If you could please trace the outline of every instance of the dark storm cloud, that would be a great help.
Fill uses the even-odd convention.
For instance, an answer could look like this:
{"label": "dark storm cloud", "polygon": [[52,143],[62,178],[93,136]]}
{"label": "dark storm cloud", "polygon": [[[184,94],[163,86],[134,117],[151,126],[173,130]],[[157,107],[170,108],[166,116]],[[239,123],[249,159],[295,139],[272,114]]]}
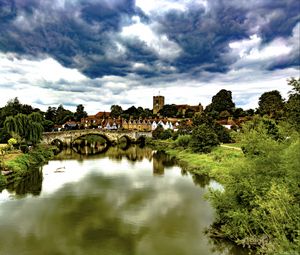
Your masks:
{"label": "dark storm cloud", "polygon": [[[190,8],[188,12],[172,11],[166,15],[160,17],[160,21],[163,26],[163,31],[182,48],[184,52],[180,58],[176,60],[176,66],[183,71],[187,71],[199,66],[201,70],[205,70],[211,72],[226,72],[232,63],[236,61],[238,56],[234,57],[229,57],[230,48],[228,43],[243,39],[248,39],[250,35],[256,32],[262,37],[264,43],[268,43],[272,40],[278,37],[287,37],[292,36],[293,29],[300,20],[300,12],[299,1],[290,0],[286,1],[231,1],[216,0],[214,1],[208,1],[208,10],[201,6]],[[299,52],[295,48],[294,52],[284,60],[281,67],[299,66]],[[259,31],[253,31],[256,26]],[[195,70],[199,72],[199,68]],[[269,68],[272,69],[272,64]]]}
{"label": "dark storm cloud", "polygon": [[[20,54],[41,57],[44,55],[50,55],[65,66],[76,68],[91,77],[95,77],[112,74],[113,75],[125,75],[127,63],[123,61],[118,62],[105,56],[106,52],[113,49],[114,45],[112,34],[118,32],[122,25],[126,24],[131,21],[131,16],[135,14],[134,2],[129,0],[108,1],[82,1],[68,2],[63,9],[55,6],[56,1],[52,2],[51,4],[36,0],[26,1],[17,0],[13,1],[0,0],[0,4],[1,9],[0,16],[0,51],[7,52],[14,52]],[[75,61],[79,58],[84,58],[83,63]],[[93,56],[101,56],[97,60]]]}
{"label": "dark storm cloud", "polygon": [[[221,0],[208,1],[207,8],[195,4],[189,5],[186,11],[173,10],[159,13],[154,16],[148,16],[135,6],[135,0],[81,0],[67,1],[61,6],[62,1],[22,0],[0,0],[0,52],[13,52],[18,54],[40,58],[51,56],[65,66],[77,69],[89,77],[94,78],[109,75],[125,76],[134,73],[146,78],[173,73],[165,69],[156,68],[158,64],[176,67],[178,72],[185,73],[196,76],[203,71],[210,72],[226,72],[230,69],[232,64],[240,57],[230,54],[229,42],[247,39],[256,32],[262,39],[262,43],[267,44],[278,37],[287,38],[292,36],[293,30],[300,20],[299,16],[300,10],[299,1],[295,0],[280,1],[276,0],[256,0],[252,1],[238,0],[229,1]],[[158,54],[145,43],[136,38],[131,39],[120,36],[123,27],[132,23],[132,16],[139,16],[144,23],[158,22],[159,26],[155,31],[159,34],[166,34],[169,40],[176,43],[182,50],[178,58],[168,60],[160,58]],[[299,47],[294,47],[293,52],[284,58],[268,65],[268,70],[299,66]],[[148,69],[133,69],[132,65],[139,62],[148,65]],[[116,42],[121,43],[126,51],[120,53]]]}

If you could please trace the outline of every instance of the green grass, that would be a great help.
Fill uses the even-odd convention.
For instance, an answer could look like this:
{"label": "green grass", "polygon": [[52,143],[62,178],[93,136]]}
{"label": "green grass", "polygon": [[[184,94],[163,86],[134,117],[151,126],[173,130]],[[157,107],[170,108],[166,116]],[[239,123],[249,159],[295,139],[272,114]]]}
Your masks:
{"label": "green grass", "polygon": [[[230,175],[230,171],[234,165],[238,164],[244,157],[242,151],[236,150],[230,149],[232,148],[220,147],[221,146],[214,148],[211,152],[207,154],[201,153],[196,153],[188,149],[185,149],[181,147],[176,147],[176,146],[173,140],[165,140],[163,141],[154,141],[155,149],[162,150],[166,151],[169,154],[176,157],[180,165],[185,169],[194,173],[199,174],[205,174],[217,180],[219,182],[223,184]],[[238,144],[230,144],[230,147],[238,148],[241,146]]]}
{"label": "green grass", "polygon": [[28,153],[24,154],[22,153],[15,157],[4,161],[5,168],[14,172],[14,175],[18,176],[22,176],[26,174],[32,167],[40,165],[46,162],[51,158],[54,156],[53,149],[55,148],[52,146],[40,146],[42,145],[38,146]]}

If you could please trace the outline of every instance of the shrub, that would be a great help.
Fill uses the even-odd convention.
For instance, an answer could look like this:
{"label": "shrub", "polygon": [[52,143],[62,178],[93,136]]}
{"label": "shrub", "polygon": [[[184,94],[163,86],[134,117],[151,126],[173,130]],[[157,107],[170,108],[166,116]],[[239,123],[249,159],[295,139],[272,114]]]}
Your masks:
{"label": "shrub", "polygon": [[160,135],[164,130],[162,126],[160,124],[152,133],[153,140],[154,139],[161,139],[159,138],[160,136]]}
{"label": "shrub", "polygon": [[6,180],[4,176],[0,174],[0,188],[5,187],[6,183]]}
{"label": "shrub", "polygon": [[217,123],[214,126],[214,130],[217,135],[220,142],[223,143],[231,143],[232,141],[232,139],[230,135],[230,131],[221,125]]}
{"label": "shrub", "polygon": [[300,174],[299,170],[300,164],[300,144],[299,135],[282,141],[281,138],[283,136],[279,128],[271,122],[266,122],[260,119],[257,119],[244,125],[241,142],[247,155],[230,169],[230,177],[223,183],[224,191],[211,191],[211,200],[216,210],[218,216],[213,226],[217,229],[218,233],[244,246],[248,246],[257,250],[257,254],[298,254],[299,246],[300,208],[299,209],[300,199],[299,182]]}
{"label": "shrub", "polygon": [[194,128],[194,129],[192,133],[192,139],[190,143],[192,149],[196,152],[200,152],[209,153],[212,149],[214,147],[220,144],[217,136],[213,129],[206,125],[207,124],[202,124]]}
{"label": "shrub", "polygon": [[159,138],[159,139],[164,140],[171,138],[173,134],[173,131],[169,129],[165,130],[164,130],[160,133]]}
{"label": "shrub", "polygon": [[29,149],[28,145],[26,144],[21,144],[20,146],[20,150],[24,153],[28,153]]}
{"label": "shrub", "polygon": [[15,138],[11,138],[8,140],[8,144],[11,150],[12,149],[13,149],[14,146],[18,143],[16,139]]}
{"label": "shrub", "polygon": [[189,145],[191,141],[191,135],[179,135],[175,142],[176,145],[182,147],[187,148]]}

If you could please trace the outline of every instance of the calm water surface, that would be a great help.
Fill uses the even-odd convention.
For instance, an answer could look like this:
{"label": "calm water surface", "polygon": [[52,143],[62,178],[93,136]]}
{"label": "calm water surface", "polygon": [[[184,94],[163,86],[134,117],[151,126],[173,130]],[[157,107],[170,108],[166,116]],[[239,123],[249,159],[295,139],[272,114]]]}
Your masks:
{"label": "calm water surface", "polygon": [[59,155],[25,181],[10,190],[5,190],[0,193],[0,255],[54,255],[58,254],[85,255],[219,255],[241,255],[243,251],[231,246],[214,244],[204,233],[205,229],[214,221],[214,210],[203,197],[207,192],[208,187],[215,185],[205,177],[191,176],[175,165],[173,160],[160,153],[156,153],[146,148],[131,147],[125,151],[113,147],[104,154],[89,156],[80,155],[70,151],[65,151]]}

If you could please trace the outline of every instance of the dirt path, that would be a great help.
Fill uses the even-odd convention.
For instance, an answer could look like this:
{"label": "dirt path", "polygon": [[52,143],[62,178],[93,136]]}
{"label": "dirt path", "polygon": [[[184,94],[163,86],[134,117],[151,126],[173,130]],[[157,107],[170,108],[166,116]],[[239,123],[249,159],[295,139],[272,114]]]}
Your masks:
{"label": "dirt path", "polygon": [[235,150],[242,151],[242,149],[238,147],[234,147],[222,144],[220,146],[225,148],[234,149]]}

